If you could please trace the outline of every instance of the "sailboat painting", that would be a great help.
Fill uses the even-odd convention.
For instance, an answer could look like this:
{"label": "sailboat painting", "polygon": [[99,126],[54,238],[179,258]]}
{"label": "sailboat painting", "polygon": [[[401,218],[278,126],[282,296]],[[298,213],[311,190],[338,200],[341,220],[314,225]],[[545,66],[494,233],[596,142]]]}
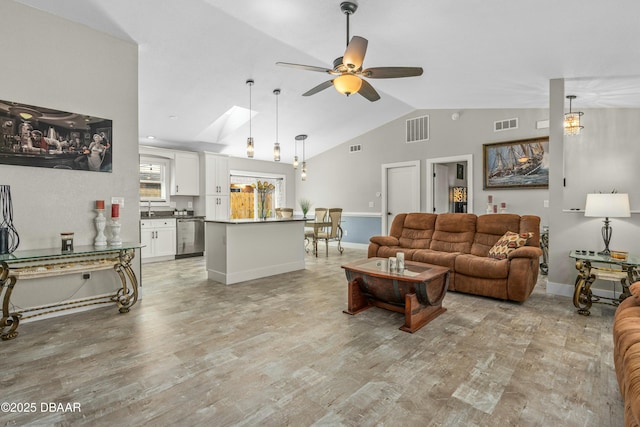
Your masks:
{"label": "sailboat painting", "polygon": [[483,164],[484,176],[483,185],[484,189],[517,188],[548,188],[549,178],[549,137],[544,137],[538,138],[488,144],[483,144]]}

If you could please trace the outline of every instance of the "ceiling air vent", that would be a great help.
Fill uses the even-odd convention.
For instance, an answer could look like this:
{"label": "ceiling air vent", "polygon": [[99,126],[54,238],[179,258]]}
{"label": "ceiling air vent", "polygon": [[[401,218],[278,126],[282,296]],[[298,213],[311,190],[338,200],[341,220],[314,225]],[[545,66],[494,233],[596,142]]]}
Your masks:
{"label": "ceiling air vent", "polygon": [[353,153],[362,151],[362,145],[360,144],[356,144],[354,145],[350,145],[349,148],[349,153]]}
{"label": "ceiling air vent", "polygon": [[508,119],[494,122],[494,132],[495,132],[518,128],[518,118],[511,118],[513,119]]}
{"label": "ceiling air vent", "polygon": [[426,116],[418,117],[406,120],[406,143],[410,143],[424,141],[429,140],[429,115]]}

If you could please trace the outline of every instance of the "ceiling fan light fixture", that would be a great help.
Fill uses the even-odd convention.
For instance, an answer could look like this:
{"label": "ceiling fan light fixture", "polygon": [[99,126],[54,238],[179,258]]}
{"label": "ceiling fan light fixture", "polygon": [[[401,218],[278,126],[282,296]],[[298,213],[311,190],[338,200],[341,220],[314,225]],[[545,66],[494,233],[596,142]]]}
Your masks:
{"label": "ceiling fan light fixture", "polygon": [[362,85],[362,80],[358,77],[352,74],[342,74],[333,80],[334,87],[338,92],[347,96],[357,93],[360,89]]}

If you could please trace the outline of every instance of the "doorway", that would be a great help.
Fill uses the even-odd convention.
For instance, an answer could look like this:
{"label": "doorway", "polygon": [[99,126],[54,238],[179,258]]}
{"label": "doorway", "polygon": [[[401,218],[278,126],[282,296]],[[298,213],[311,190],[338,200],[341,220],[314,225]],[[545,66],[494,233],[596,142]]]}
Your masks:
{"label": "doorway", "polygon": [[466,188],[466,212],[473,213],[473,158],[471,154],[464,155],[427,159],[426,184],[426,208],[427,212],[440,213],[453,212],[450,197],[450,190],[454,187],[462,187]]}
{"label": "doorway", "polygon": [[420,161],[410,161],[382,165],[382,224],[381,231],[383,235],[388,235],[393,220],[398,213],[419,212],[420,208]]}

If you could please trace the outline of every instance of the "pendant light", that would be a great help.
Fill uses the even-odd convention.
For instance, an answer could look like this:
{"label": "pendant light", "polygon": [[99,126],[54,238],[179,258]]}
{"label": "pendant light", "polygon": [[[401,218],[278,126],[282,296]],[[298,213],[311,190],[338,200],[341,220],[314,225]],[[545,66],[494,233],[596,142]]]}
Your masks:
{"label": "pendant light", "polygon": [[274,153],[274,161],[279,162],[280,160],[280,145],[278,141],[278,96],[280,93],[280,89],[275,89],[273,92],[276,97],[276,139],[275,141],[273,155]]}
{"label": "pendant light", "polygon": [[299,164],[298,160],[297,151],[297,139],[298,141],[297,137],[294,142],[294,155],[293,168],[296,169],[298,168],[298,164]]}
{"label": "pendant light", "polygon": [[249,115],[250,113],[249,120],[250,134],[247,140],[247,158],[254,158],[254,142],[251,131],[252,114],[251,93],[251,88],[255,82],[251,79],[247,79],[246,83],[249,87]]}
{"label": "pendant light", "polygon": [[302,181],[306,181],[307,173],[305,157],[305,141],[307,137],[307,135],[301,134],[303,135],[298,135],[295,137],[296,141],[301,140],[302,142],[302,158],[301,177]]}
{"label": "pendant light", "polygon": [[583,127],[580,122],[580,118],[584,113],[579,111],[573,112],[572,109],[572,100],[577,97],[574,95],[569,95],[565,98],[569,99],[570,105],[570,109],[569,113],[565,113],[564,118],[564,135],[579,135]]}

